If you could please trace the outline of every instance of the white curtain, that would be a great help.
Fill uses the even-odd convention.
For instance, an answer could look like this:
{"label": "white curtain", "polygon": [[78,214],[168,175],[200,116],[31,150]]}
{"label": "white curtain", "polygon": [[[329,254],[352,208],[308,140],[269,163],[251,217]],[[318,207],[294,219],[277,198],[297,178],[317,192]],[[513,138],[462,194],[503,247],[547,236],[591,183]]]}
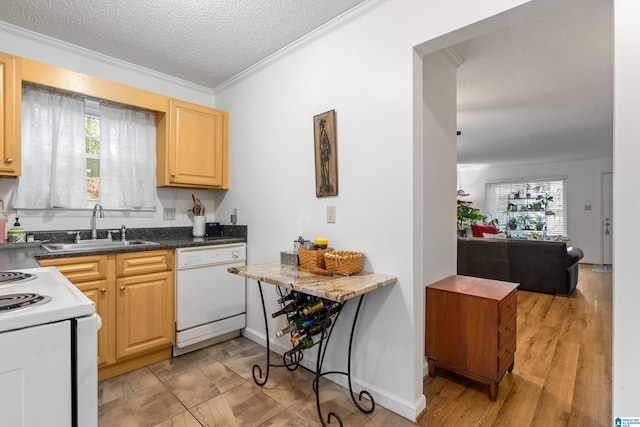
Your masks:
{"label": "white curtain", "polygon": [[101,130],[101,149],[100,153],[101,171],[101,204],[106,208],[140,209],[155,207],[157,198],[156,191],[155,116],[153,112],[138,110],[123,106],[101,104],[100,110]]}
{"label": "white curtain", "polygon": [[44,87],[25,85],[23,89],[22,112],[22,174],[18,181],[18,188],[14,207],[21,209],[38,209],[59,207],[70,208],[83,208],[87,206],[84,106],[84,100],[69,93],[62,93]]}

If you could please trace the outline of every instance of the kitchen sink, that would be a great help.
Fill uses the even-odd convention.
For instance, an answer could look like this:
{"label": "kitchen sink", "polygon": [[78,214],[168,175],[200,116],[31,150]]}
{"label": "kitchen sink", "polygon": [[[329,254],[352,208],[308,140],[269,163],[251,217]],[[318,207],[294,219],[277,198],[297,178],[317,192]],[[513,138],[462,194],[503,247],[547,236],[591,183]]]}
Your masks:
{"label": "kitchen sink", "polygon": [[84,240],[77,243],[49,243],[40,245],[49,252],[69,252],[86,251],[116,248],[134,246],[140,246],[159,245],[159,243],[143,240],[112,241],[102,240],[90,241],[92,240]]}

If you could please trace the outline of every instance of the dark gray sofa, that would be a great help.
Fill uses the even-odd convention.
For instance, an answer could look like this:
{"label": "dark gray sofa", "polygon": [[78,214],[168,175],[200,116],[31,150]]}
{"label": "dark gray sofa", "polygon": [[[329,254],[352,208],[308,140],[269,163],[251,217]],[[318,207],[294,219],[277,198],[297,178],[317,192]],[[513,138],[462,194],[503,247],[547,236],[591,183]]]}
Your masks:
{"label": "dark gray sofa", "polygon": [[566,296],[576,288],[578,280],[578,262],[584,255],[581,249],[573,247],[567,247],[565,242],[551,241],[540,241],[508,239],[459,238],[457,244],[457,274],[513,282],[521,284],[518,289]]}

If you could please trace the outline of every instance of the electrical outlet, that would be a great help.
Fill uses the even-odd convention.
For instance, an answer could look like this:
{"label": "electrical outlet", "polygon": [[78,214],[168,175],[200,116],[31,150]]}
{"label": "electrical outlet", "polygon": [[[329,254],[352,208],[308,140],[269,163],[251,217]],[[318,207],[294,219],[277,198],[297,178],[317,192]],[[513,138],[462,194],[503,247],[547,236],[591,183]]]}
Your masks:
{"label": "electrical outlet", "polygon": [[167,221],[171,221],[176,219],[175,208],[164,208],[163,211],[163,220]]}
{"label": "electrical outlet", "polygon": [[336,206],[327,206],[327,223],[335,223],[336,221]]}

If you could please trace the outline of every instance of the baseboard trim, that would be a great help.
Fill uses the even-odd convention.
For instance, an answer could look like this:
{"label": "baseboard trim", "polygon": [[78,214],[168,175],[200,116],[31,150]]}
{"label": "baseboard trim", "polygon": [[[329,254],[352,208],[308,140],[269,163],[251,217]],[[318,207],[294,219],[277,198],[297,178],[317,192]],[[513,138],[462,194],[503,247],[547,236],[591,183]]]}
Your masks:
{"label": "baseboard trim", "polygon": [[[381,406],[411,421],[415,421],[426,407],[426,398],[422,394],[415,402],[411,402],[356,377],[352,377],[352,384],[356,390],[365,389],[371,393],[375,400],[376,404]],[[254,342],[266,347],[266,342],[264,333],[259,332],[250,328],[246,328],[242,331],[242,335]],[[342,375],[328,375],[324,377],[348,390],[348,382],[346,376]],[[270,340],[270,350],[281,355],[290,348],[281,345],[273,340]],[[301,363],[301,366],[315,372],[315,357],[310,358],[304,358]]]}

